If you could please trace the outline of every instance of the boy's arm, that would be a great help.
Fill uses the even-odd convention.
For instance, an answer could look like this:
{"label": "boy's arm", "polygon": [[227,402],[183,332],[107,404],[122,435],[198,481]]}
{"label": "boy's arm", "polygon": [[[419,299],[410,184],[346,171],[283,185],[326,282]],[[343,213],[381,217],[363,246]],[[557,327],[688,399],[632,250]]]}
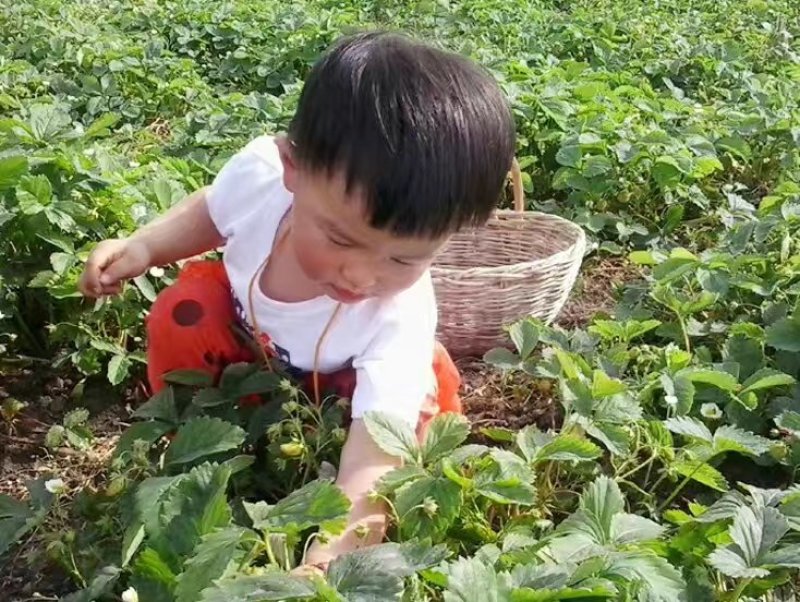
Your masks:
{"label": "boy's arm", "polygon": [[221,245],[225,241],[211,219],[206,201],[207,187],[195,192],[150,223],[138,230],[128,238],[107,240],[99,243],[89,256],[78,286],[85,295],[92,297],[119,293],[121,286],[121,281],[138,276],[153,266],[166,264],[203,253]]}
{"label": "boy's arm", "polygon": [[[352,551],[358,548],[380,543],[385,532],[386,520],[385,505],[379,501],[371,502],[368,498],[376,483],[387,472],[400,465],[401,459],[384,453],[373,441],[361,419],[353,419],[342,453],[336,483],[351,501],[352,505],[347,527],[344,533],[325,545],[315,541],[309,549],[305,561],[307,565],[326,565],[331,560],[341,554]],[[366,536],[360,536],[362,531],[366,532]]]}

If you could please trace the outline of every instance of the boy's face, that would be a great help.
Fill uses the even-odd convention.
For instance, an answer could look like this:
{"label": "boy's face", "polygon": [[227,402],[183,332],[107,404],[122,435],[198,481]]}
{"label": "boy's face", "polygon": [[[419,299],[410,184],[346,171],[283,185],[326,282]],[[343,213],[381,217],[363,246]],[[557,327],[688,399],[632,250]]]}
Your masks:
{"label": "boy's face", "polygon": [[320,288],[322,293],[343,303],[353,303],[372,297],[388,297],[413,285],[431,264],[437,252],[447,240],[447,236],[436,238],[401,237],[370,226],[360,195],[355,192],[347,193],[344,178],[339,175],[331,177],[323,173],[310,172],[297,165],[293,158],[291,145],[284,137],[277,141],[284,168],[284,181],[286,188],[295,195],[291,217],[291,237],[293,250],[305,276]]}

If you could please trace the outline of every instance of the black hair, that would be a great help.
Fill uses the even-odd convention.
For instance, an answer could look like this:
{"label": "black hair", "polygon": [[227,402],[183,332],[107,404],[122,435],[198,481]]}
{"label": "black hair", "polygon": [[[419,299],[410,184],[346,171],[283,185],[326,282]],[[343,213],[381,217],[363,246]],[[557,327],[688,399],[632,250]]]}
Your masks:
{"label": "black hair", "polygon": [[442,236],[463,227],[483,224],[498,202],[515,151],[515,126],[508,104],[495,80],[483,69],[465,57],[436,49],[396,33],[372,32],[343,38],[314,65],[305,83],[289,131],[299,164],[312,170],[343,171],[349,193],[355,188],[364,193],[371,225],[402,236]]}

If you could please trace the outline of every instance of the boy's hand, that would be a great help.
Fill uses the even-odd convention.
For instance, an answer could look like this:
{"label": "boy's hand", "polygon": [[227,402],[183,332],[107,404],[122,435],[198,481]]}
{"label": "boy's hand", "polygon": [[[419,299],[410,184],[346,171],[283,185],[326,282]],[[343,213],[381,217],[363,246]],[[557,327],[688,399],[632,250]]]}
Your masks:
{"label": "boy's hand", "polygon": [[136,277],[142,274],[150,267],[151,257],[147,246],[142,242],[132,239],[111,239],[99,243],[89,256],[83,273],[78,284],[78,288],[85,296],[94,298],[102,296],[118,294],[121,290],[123,280]]}

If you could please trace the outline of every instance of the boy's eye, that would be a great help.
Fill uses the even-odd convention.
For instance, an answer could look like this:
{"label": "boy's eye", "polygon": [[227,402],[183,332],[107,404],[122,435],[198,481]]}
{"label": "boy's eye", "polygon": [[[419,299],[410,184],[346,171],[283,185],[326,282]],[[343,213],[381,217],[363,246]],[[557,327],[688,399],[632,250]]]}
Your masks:
{"label": "boy's eye", "polygon": [[397,264],[403,266],[410,267],[414,265],[413,263],[408,261],[396,258],[392,258],[392,261]]}
{"label": "boy's eye", "polygon": [[329,239],[334,245],[345,248],[351,247],[353,246],[350,242],[342,240],[332,236],[328,236]]}

